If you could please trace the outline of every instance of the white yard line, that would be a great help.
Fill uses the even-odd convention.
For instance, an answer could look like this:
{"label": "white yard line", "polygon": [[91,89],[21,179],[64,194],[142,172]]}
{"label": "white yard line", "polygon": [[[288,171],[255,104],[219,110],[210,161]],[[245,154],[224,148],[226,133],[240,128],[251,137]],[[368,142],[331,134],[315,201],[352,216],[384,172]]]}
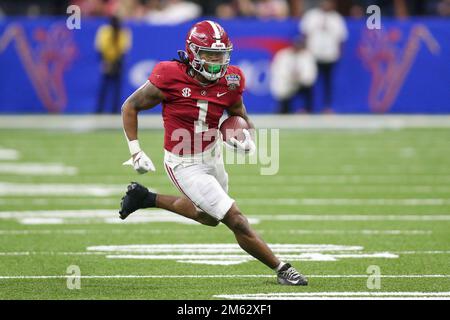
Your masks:
{"label": "white yard line", "polygon": [[270,178],[270,183],[308,184],[333,183],[343,184],[354,183],[379,185],[390,185],[391,183],[403,185],[415,181],[421,181],[418,183],[423,184],[435,183],[444,184],[450,182],[450,175],[446,174],[423,174],[401,173],[379,174],[370,173],[362,174],[345,174],[341,173],[325,175],[317,174],[318,175],[297,174],[293,173],[292,175],[278,175],[270,176],[248,175],[235,175],[230,178],[231,183],[236,182],[243,182],[249,184],[257,183],[266,180]]}
{"label": "white yard line", "polygon": [[450,205],[450,199],[446,198],[442,198],[422,199],[418,198],[398,199],[360,199],[338,198],[272,198],[274,199],[266,198],[248,198],[244,199],[242,198],[237,200],[239,204],[266,206],[270,205],[293,206],[301,205],[316,206],[328,205],[339,206],[416,206],[422,205],[425,206],[441,206]]}
{"label": "white yard line", "polygon": [[[433,231],[429,230],[364,230],[366,229],[360,230],[328,230],[324,229],[320,230],[315,230],[295,229],[293,230],[282,230],[278,231],[274,230],[271,231],[284,233],[305,235],[309,234],[332,235],[351,235],[355,234],[360,235],[365,235],[369,236],[374,235],[431,235]],[[261,232],[267,232],[264,230],[257,230]]]}
{"label": "white yard line", "polygon": [[[353,234],[370,236],[385,235],[406,235],[410,236],[421,235],[429,235],[433,234],[433,230],[377,230],[373,229],[367,230],[352,230],[330,229],[313,230],[309,229],[279,229],[275,230],[271,229],[258,229],[258,233],[284,233],[306,235],[312,234],[325,235],[353,235]],[[34,230],[12,229],[8,229],[6,230],[0,230],[0,235],[8,236],[25,235],[53,235],[57,234],[68,235],[91,234],[105,233],[108,234],[129,234],[130,230],[98,229],[58,229]],[[133,233],[146,234],[180,234],[178,233],[189,234],[197,233],[201,230],[163,229],[133,229]]]}
{"label": "white yard line", "polygon": [[78,172],[78,168],[64,165],[59,163],[50,163],[46,164],[40,163],[0,163],[0,173],[4,174],[13,175],[36,175],[40,176],[53,175],[76,175]]}
{"label": "white yard line", "polygon": [[[83,199],[54,197],[46,198],[38,197],[40,198],[30,198],[28,196],[21,198],[14,198],[6,197],[0,198],[0,205],[21,205],[26,201],[28,205],[39,206],[48,206],[49,204],[56,205],[81,205],[85,206],[90,205],[102,205],[106,206],[113,205],[118,206],[121,197],[117,196],[113,199],[109,198],[102,198],[98,197],[94,198],[85,198]],[[77,194],[73,194],[74,197],[78,196]],[[125,190],[121,192],[125,195]]]}
{"label": "white yard line", "polygon": [[[239,275],[219,274],[221,275],[80,275],[79,277],[83,279],[143,279],[147,278],[152,279],[168,279],[191,278],[197,279],[222,278],[275,278],[274,274],[269,275],[267,274]],[[73,278],[73,275],[2,275],[0,279],[60,279]],[[381,278],[400,278],[398,279],[407,278],[450,278],[450,275],[432,274],[427,274],[425,275],[380,275]],[[305,275],[309,278],[368,278],[369,275]]]}
{"label": "white yard line", "polygon": [[[281,192],[286,193],[296,193],[294,194],[325,192],[360,194],[405,194],[416,193],[420,194],[429,193],[433,194],[438,193],[446,193],[450,194],[450,187],[446,186],[432,185],[414,185],[410,186],[402,185],[398,185],[394,186],[390,185],[380,186],[369,185],[347,186],[333,186],[313,185],[303,186],[281,185],[276,187],[277,193]],[[261,185],[249,184],[240,184],[238,185],[232,185],[232,191],[234,192],[255,193],[260,195],[262,191]]]}
{"label": "white yard line", "polygon": [[18,151],[14,149],[12,149],[0,148],[0,160],[18,160],[20,155]]}
{"label": "white yard line", "polygon": [[[227,253],[245,253],[239,245],[235,243],[197,243],[193,244],[140,244],[118,245],[105,245],[91,246],[87,247],[88,251],[112,252],[116,253],[120,252],[131,253],[175,253],[190,253],[195,252],[219,254],[226,252]],[[272,244],[269,244],[274,251],[279,252],[299,252],[303,253],[314,252],[332,252],[341,251],[350,252],[363,250],[363,246],[324,244],[283,244],[276,243]]]}
{"label": "white yard line", "polygon": [[[413,198],[393,199],[381,198],[377,199],[347,198],[236,198],[236,201],[240,204],[256,206],[407,206],[446,206],[450,205],[450,198]],[[104,186],[86,185],[86,189],[81,189],[84,185],[80,185],[80,189],[77,189],[75,185],[61,185],[61,189],[58,190],[58,185],[45,185],[39,186],[38,184],[35,190],[30,186],[29,188],[25,186],[23,194],[20,191],[19,185],[15,186],[11,189],[6,188],[9,185],[0,183],[0,196],[10,195],[14,196],[18,195],[31,196],[45,195],[50,196],[66,195],[79,196],[92,196],[101,197],[119,195],[125,193],[123,186]],[[47,198],[45,199],[31,199],[28,203],[45,205],[52,203],[61,203],[74,205],[81,204],[98,204],[109,205],[118,204],[120,200],[114,199],[56,199]],[[0,203],[4,204],[13,203],[19,204],[23,200],[3,198]]]}
{"label": "white yard line", "polygon": [[423,298],[430,298],[434,297],[450,299],[450,292],[382,292],[372,291],[370,292],[291,292],[281,293],[277,292],[273,293],[233,294],[214,295],[215,298],[257,300],[261,299],[266,300],[301,300],[305,298],[312,298],[316,297],[323,298],[338,298],[342,297],[349,298],[376,298],[380,297],[385,298],[408,297]]}
{"label": "white yard line", "polygon": [[298,213],[300,214],[292,214],[270,215],[250,215],[248,216],[262,221],[450,221],[450,215],[361,215],[357,214],[353,215],[345,215],[337,214],[339,215],[304,214]]}
{"label": "white yard line", "polygon": [[[162,209],[157,209],[151,210],[139,215],[132,215],[124,221],[118,218],[118,209],[114,210],[96,209],[89,210],[49,210],[27,211],[0,211],[0,219],[14,219],[23,224],[30,225],[41,225],[78,224],[104,223],[111,224],[134,224],[139,223],[168,222],[198,225],[199,223],[195,221]],[[254,224],[259,223],[259,220],[249,217],[249,221]],[[118,206],[118,199],[116,201]]]}
{"label": "white yard line", "polygon": [[125,185],[92,184],[60,184],[56,183],[38,184],[16,183],[0,182],[0,196],[90,196],[101,197],[119,195],[125,193],[126,189]]}
{"label": "white yard line", "polygon": [[[35,225],[36,224],[56,224],[91,223],[95,222],[100,223],[119,224],[161,222],[171,222],[187,224],[199,224],[194,221],[164,210],[143,210],[140,215],[132,215],[125,221],[118,219],[118,210],[94,209],[85,209],[83,210],[39,210],[17,211],[0,211],[0,219],[14,219],[23,224]],[[324,215],[316,214],[302,214],[255,215],[248,215],[249,221],[254,224],[264,221],[422,221],[450,221],[450,214],[438,215],[411,215],[407,214],[391,215],[364,215],[356,214],[352,215],[348,214]]]}
{"label": "white yard line", "polygon": [[[275,206],[334,206],[362,206],[366,205],[375,206],[415,206],[419,205],[430,206],[439,206],[450,205],[450,199],[421,199],[417,201],[409,199],[385,199],[382,201],[376,201],[380,199],[373,199],[374,201],[368,201],[371,199],[316,199],[298,199],[294,198],[282,199],[254,198],[248,199],[243,199],[235,198],[239,204],[243,204],[255,206],[266,206],[270,205]],[[93,198],[86,198],[78,199],[74,197],[83,196],[83,191],[79,194],[75,194],[70,198],[66,197],[62,198],[50,196],[46,198],[27,198],[29,195],[19,199],[6,197],[0,195],[0,205],[18,205],[23,204],[25,197],[28,204],[35,206],[46,206],[50,204],[55,205],[72,205],[77,206],[81,205],[85,206],[98,205],[110,206],[111,205],[117,206],[120,202],[120,194],[125,193],[123,190],[113,198],[100,198],[100,196]],[[106,191],[98,191],[101,193]],[[107,195],[110,197],[113,195]]]}
{"label": "white yard line", "polygon": [[[124,230],[116,229],[49,229],[41,230],[43,229],[35,230],[11,229],[0,230],[0,235],[8,236],[33,235],[64,235],[97,234],[101,233],[108,234],[129,234],[131,230],[123,229]],[[197,233],[201,230],[166,229],[133,229],[131,233],[136,234],[190,234]]]}
{"label": "white yard line", "polygon": [[[92,251],[82,252],[84,251],[76,252],[68,252],[46,251],[13,251],[9,252],[0,252],[0,256],[20,256],[43,255],[75,255],[73,256],[81,255],[81,256],[85,255],[90,256],[88,255],[93,255],[106,256],[112,253],[109,251]],[[396,255],[409,254],[421,255],[422,254],[429,254],[433,255],[438,254],[450,254],[450,250],[420,251],[392,251],[391,253]],[[364,252],[371,255],[377,254],[377,252]],[[239,257],[248,257],[244,254]],[[140,255],[145,259],[146,255]],[[290,257],[296,257],[291,255]],[[163,257],[162,255],[158,257]],[[138,257],[138,255],[135,256]],[[226,256],[229,257],[229,255]]]}

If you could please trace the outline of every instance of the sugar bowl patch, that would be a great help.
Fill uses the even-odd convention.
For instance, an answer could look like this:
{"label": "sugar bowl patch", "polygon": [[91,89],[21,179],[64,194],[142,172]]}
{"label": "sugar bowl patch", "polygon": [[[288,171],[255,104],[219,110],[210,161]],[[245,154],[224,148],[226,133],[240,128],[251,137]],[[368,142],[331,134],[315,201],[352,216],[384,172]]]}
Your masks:
{"label": "sugar bowl patch", "polygon": [[229,90],[235,90],[239,85],[240,87],[240,76],[236,74],[229,74],[225,76],[225,77]]}

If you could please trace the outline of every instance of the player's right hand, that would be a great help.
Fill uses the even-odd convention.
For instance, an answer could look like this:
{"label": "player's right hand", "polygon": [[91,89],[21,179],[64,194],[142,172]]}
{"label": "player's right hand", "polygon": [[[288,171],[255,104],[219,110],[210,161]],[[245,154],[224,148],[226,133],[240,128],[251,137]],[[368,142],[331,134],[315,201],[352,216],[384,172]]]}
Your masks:
{"label": "player's right hand", "polygon": [[139,151],[139,152],[135,154],[127,161],[122,164],[125,165],[132,165],[137,172],[141,174],[143,174],[149,171],[156,171],[155,167],[153,163],[149,157],[142,151]]}

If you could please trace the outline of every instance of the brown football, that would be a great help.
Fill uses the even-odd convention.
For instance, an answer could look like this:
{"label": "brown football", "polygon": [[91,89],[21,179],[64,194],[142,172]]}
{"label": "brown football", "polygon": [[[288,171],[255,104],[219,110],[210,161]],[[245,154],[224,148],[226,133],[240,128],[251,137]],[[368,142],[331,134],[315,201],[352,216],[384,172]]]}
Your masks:
{"label": "brown football", "polygon": [[229,141],[230,137],[235,137],[237,140],[242,141],[246,138],[243,132],[243,129],[249,129],[249,125],[245,119],[239,116],[232,116],[224,120],[220,126],[220,131],[222,135],[224,141]]}

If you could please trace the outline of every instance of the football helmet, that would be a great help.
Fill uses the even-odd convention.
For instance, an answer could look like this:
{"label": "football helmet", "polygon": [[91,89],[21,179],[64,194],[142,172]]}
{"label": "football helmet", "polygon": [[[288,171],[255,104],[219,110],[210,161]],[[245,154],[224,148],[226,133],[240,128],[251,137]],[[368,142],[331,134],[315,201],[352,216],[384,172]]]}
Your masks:
{"label": "football helmet", "polygon": [[231,53],[233,48],[232,44],[225,30],[216,22],[208,20],[204,20],[195,24],[188,33],[186,39],[186,51],[190,66],[196,71],[210,81],[214,81],[224,76],[229,65]]}

